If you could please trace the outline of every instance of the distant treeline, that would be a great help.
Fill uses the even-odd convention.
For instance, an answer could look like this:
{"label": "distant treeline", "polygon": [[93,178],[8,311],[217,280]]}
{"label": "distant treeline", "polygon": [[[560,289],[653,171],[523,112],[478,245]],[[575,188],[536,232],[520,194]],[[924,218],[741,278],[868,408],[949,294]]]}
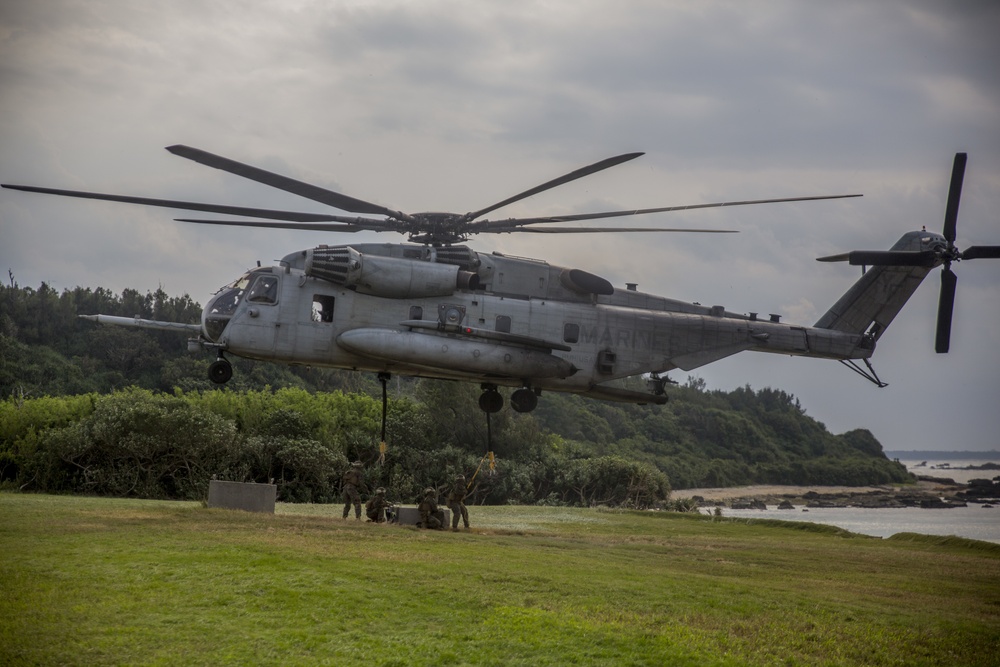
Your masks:
{"label": "distant treeline", "polygon": [[77,319],[77,314],[101,313],[190,322],[198,321],[200,307],[188,298],[125,290],[120,296],[103,289],[76,288],[59,293],[44,284],[38,289],[0,286],[0,461],[0,486],[34,490],[170,498],[204,497],[209,478],[278,483],[283,501],[337,502],[340,476],[350,460],[363,460],[370,487],[385,486],[396,500],[411,502],[425,486],[447,487],[457,472],[475,478],[474,503],[620,504],[641,507],[664,502],[670,489],[762,483],[867,485],[911,480],[901,464],[887,460],[878,441],[865,429],[834,436],[806,414],[796,398],[778,389],[707,391],[701,380],[668,390],[672,399],[665,407],[616,404],[546,392],[533,414],[505,411],[493,416],[491,426],[496,468],[488,470],[486,420],[477,403],[479,388],[469,384],[392,378],[385,461],[379,458],[380,387],[371,375],[236,360],[236,377],[223,389],[206,380],[208,358],[187,354],[183,335],[102,326]]}

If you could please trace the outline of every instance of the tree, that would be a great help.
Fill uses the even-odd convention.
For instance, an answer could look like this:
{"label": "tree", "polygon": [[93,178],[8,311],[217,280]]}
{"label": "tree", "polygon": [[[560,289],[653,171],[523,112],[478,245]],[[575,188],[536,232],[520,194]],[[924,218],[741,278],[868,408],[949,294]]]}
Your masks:
{"label": "tree", "polygon": [[670,487],[666,475],[648,464],[637,463],[617,456],[606,456],[596,458],[572,460],[563,469],[560,482],[566,490],[573,492],[577,503],[584,506],[607,505],[630,507],[640,509],[649,507],[668,498]]}

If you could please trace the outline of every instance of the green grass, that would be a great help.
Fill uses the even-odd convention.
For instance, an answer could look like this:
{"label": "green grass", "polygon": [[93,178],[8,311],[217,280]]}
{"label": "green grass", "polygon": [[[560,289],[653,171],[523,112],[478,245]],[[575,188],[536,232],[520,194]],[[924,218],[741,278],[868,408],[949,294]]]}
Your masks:
{"label": "green grass", "polygon": [[276,516],[204,509],[200,504],[0,493],[0,665],[202,664],[379,665],[1000,665],[1000,547],[976,541],[912,536],[881,541],[811,524],[717,520],[687,515],[534,507],[472,507],[472,533],[430,532],[340,520],[340,507],[280,505]]}

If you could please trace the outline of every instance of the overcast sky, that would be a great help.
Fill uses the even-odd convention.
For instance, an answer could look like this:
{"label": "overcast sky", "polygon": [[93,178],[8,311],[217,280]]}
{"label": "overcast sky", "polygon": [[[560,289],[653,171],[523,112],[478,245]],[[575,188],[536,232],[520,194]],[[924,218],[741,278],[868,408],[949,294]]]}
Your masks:
{"label": "overcast sky", "polygon": [[[861,273],[856,266],[816,263],[815,257],[856,249],[886,249],[908,230],[941,230],[952,160],[957,150],[970,153],[956,244],[1000,244],[1000,3],[988,1],[691,2],[645,1],[274,1],[0,0],[0,182],[298,210],[336,212],[169,154],[162,147],[184,143],[404,211],[474,211],[586,164],[628,151],[646,151],[644,157],[499,210],[491,218],[808,195],[862,193],[864,198],[655,215],[620,224],[739,229],[735,235],[500,235],[474,238],[473,248],[533,257],[601,274],[618,286],[637,281],[641,290],[743,312],[780,313],[785,321],[812,325]],[[881,340],[873,363],[888,387],[880,390],[835,362],[746,353],[694,371],[714,389],[777,387],[796,395],[810,414],[836,433],[859,427],[870,428],[886,449],[1000,449],[1000,261],[981,260],[954,266],[960,279],[950,355],[932,351],[940,272],[934,271]],[[397,235],[343,235],[196,227],[173,221],[171,210],[41,196],[5,190],[0,192],[0,269],[10,269],[21,286],[136,288],[189,294],[200,303],[247,268],[320,243],[405,240]]]}

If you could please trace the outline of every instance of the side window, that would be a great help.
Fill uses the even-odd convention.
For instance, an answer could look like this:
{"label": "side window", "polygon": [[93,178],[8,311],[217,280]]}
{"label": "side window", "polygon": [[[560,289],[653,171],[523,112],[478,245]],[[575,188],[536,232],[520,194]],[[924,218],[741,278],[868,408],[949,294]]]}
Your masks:
{"label": "side window", "polygon": [[327,295],[322,295],[318,294],[313,296],[312,309],[312,321],[317,322],[329,323],[333,321],[335,297]]}
{"label": "side window", "polygon": [[567,343],[575,343],[579,342],[579,336],[580,328],[578,324],[572,323],[565,323],[564,328],[563,340]]}
{"label": "side window", "polygon": [[422,320],[422,312],[423,310],[421,306],[410,306],[409,311],[409,320]]}
{"label": "side window", "polygon": [[511,320],[510,316],[500,315],[496,317],[495,331],[505,333],[510,333],[511,329]]}
{"label": "side window", "polygon": [[278,278],[275,276],[263,275],[257,277],[253,284],[252,284],[248,293],[247,300],[251,302],[272,304],[276,302],[277,298],[277,294]]}

